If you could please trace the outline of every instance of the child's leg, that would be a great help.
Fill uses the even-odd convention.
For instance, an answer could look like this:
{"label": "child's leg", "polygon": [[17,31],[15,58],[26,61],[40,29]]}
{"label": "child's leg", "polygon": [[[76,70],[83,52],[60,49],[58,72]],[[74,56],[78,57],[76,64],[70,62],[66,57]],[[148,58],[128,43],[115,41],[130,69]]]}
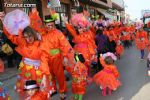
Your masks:
{"label": "child's leg", "polygon": [[106,88],[102,89],[102,95],[105,96],[106,96]]}
{"label": "child's leg", "polygon": [[141,50],[141,59],[144,59],[144,50]]}
{"label": "child's leg", "polygon": [[78,100],[82,100],[83,96],[84,95],[79,95],[79,96]]}
{"label": "child's leg", "polygon": [[78,94],[74,94],[73,96],[74,100],[78,100]]}
{"label": "child's leg", "polygon": [[112,91],[109,87],[108,89],[108,94],[111,95],[112,93]]}
{"label": "child's leg", "polygon": [[149,69],[149,67],[150,62],[148,58],[147,60],[147,66]]}

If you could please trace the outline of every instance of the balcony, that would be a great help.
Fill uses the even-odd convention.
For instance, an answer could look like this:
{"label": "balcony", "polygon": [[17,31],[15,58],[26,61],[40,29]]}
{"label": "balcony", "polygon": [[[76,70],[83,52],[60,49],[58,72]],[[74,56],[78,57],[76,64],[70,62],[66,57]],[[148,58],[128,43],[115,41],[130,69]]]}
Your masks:
{"label": "balcony", "polygon": [[112,7],[120,11],[124,11],[124,1],[122,0],[112,0]]}
{"label": "balcony", "polygon": [[99,8],[107,9],[112,8],[112,4],[111,0],[79,0],[80,2],[88,4],[89,6],[93,6]]}

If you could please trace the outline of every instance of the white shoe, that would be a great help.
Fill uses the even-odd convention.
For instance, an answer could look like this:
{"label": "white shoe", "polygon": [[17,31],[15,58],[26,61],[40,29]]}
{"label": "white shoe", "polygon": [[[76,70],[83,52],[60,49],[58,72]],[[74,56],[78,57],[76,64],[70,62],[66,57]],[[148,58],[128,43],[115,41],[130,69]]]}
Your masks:
{"label": "white shoe", "polygon": [[150,70],[148,70],[148,76],[150,76]]}
{"label": "white shoe", "polygon": [[101,89],[102,89],[101,85],[100,88]]}

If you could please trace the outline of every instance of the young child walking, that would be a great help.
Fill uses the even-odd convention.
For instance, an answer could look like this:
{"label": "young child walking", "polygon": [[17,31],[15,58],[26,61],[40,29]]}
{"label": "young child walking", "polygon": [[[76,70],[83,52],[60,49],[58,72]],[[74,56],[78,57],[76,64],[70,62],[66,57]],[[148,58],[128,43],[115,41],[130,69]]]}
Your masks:
{"label": "young child walking", "polygon": [[119,73],[115,65],[114,66],[114,61],[118,60],[117,59],[117,57],[112,53],[108,52],[104,54],[102,54],[104,55],[100,54],[100,61],[103,67],[104,67],[103,70],[102,70],[96,74],[93,78],[93,79],[97,85],[99,85],[102,90],[102,95],[105,96],[106,96],[107,89],[108,87],[108,94],[111,95],[112,90],[116,90],[121,84],[119,80],[118,81],[119,75]]}
{"label": "young child walking", "polygon": [[88,76],[87,67],[83,64],[85,61],[82,55],[80,54],[75,54],[75,56],[74,56],[76,64],[75,65],[72,71],[72,79],[73,77],[72,84],[72,91],[74,95],[73,98],[73,100],[82,100],[84,93],[85,95],[86,90],[87,78]]}

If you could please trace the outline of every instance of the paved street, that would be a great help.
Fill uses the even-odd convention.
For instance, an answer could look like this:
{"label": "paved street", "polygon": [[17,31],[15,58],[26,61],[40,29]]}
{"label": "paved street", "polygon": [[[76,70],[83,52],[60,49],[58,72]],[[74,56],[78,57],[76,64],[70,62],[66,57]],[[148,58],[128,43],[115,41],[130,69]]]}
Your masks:
{"label": "paved street", "polygon": [[[87,92],[84,96],[83,100],[150,100],[149,92],[150,90],[150,77],[147,76],[146,61],[147,60],[141,61],[139,58],[140,53],[137,51],[135,47],[130,47],[130,49],[126,49],[124,54],[122,58],[116,62],[117,64],[118,69],[121,75],[120,79],[122,83],[122,85],[118,90],[113,92],[112,96],[108,96],[104,97],[101,95],[101,91],[100,88],[93,83],[91,86],[88,86]],[[18,100],[17,97],[16,93],[14,92],[13,87],[15,83],[15,78],[13,78],[5,82],[6,87],[9,88],[10,94],[12,96],[12,100]],[[68,94],[66,95],[70,96],[66,99],[69,100],[70,100],[72,95],[71,92],[71,82],[68,82]],[[52,97],[52,100],[59,100],[59,95],[54,95],[56,96]],[[7,82],[7,86],[6,84]]]}

